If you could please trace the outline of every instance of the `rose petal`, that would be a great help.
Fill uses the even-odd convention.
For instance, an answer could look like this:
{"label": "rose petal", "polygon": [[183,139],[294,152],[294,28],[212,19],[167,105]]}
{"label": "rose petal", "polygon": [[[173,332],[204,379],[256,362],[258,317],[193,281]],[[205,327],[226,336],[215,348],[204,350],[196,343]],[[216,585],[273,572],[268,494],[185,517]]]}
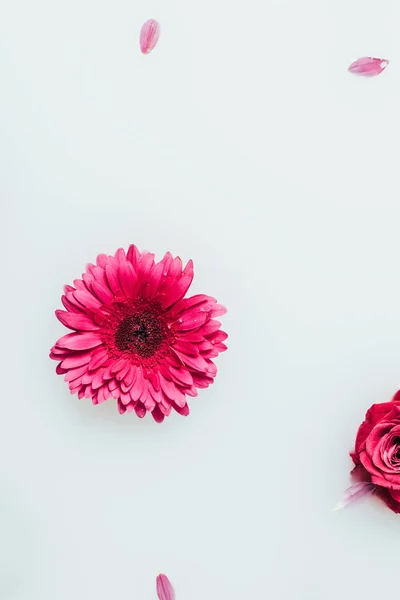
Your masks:
{"label": "rose petal", "polygon": [[144,23],[141,29],[140,36],[140,46],[142,54],[149,54],[153,50],[157,43],[160,35],[160,26],[158,22],[154,19],[150,19]]}
{"label": "rose petal", "polygon": [[370,494],[374,491],[376,487],[373,483],[367,482],[360,482],[353,485],[346,489],[341,500],[337,504],[333,510],[339,510],[353,503]]}
{"label": "rose petal", "polygon": [[348,71],[355,74],[362,75],[368,77],[376,76],[382,73],[388,65],[389,61],[385,59],[376,58],[368,57],[362,57],[357,60],[350,65]]}
{"label": "rose petal", "polygon": [[159,600],[175,600],[175,593],[173,588],[169,580],[166,575],[162,574],[157,576],[156,585],[157,593]]}

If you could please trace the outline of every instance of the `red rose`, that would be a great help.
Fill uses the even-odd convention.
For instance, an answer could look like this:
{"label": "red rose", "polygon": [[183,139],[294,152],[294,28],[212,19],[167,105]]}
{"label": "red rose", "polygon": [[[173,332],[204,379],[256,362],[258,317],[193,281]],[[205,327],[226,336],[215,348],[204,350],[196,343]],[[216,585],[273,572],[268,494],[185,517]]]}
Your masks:
{"label": "red rose", "polygon": [[398,391],[391,402],[372,405],[366,414],[365,420],[360,427],[357,434],[354,451],[351,456],[356,466],[352,472],[353,477],[359,481],[368,481],[376,485],[375,493],[383,500],[392,511],[400,514],[400,391]]}

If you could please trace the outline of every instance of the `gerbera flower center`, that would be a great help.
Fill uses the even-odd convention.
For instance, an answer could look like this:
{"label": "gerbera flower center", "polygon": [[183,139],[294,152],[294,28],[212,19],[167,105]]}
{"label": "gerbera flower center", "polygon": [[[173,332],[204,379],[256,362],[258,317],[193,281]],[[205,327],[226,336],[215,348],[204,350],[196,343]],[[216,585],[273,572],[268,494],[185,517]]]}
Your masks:
{"label": "gerbera flower center", "polygon": [[120,352],[131,351],[144,358],[148,358],[154,355],[161,345],[165,337],[162,324],[159,318],[150,311],[146,311],[141,313],[128,316],[121,320],[117,328],[115,334],[115,345]]}
{"label": "gerbera flower center", "polygon": [[115,359],[123,357],[130,360],[135,364],[141,364],[145,367],[152,368],[168,351],[175,337],[168,324],[168,314],[159,303],[142,298],[127,301],[123,302],[116,302],[105,308],[106,321],[102,334],[103,340],[111,358]]}

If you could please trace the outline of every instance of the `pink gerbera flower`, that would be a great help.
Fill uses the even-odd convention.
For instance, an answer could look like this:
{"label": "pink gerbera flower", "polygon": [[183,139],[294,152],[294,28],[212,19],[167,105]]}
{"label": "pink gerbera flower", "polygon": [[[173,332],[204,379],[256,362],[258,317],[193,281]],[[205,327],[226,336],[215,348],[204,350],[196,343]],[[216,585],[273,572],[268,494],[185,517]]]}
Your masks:
{"label": "pink gerbera flower", "polygon": [[220,330],[221,323],[213,318],[225,313],[226,309],[209,296],[200,295],[184,298],[193,278],[193,264],[190,260],[184,269],[180,258],[167,253],[160,262],[155,263],[153,253],[141,252],[132,244],[127,253],[121,248],[113,256],[99,255],[95,265],[89,264],[82,278],[74,281],[74,286],[65,286],[62,302],[66,310],[57,310],[56,315],[61,323],[74,331],[57,341],[50,354],[51,359],[59,361],[56,372],[64,375],[72,393],[77,393],[79,398],[91,398],[94,405],[102,403],[111,396],[117,400],[119,413],[134,411],[141,418],[149,411],[157,422],[162,422],[173,408],[185,417],[189,412],[186,396],[197,396],[197,388],[205,388],[212,384],[217,371],[212,359],[227,348],[224,341],[228,336]]}

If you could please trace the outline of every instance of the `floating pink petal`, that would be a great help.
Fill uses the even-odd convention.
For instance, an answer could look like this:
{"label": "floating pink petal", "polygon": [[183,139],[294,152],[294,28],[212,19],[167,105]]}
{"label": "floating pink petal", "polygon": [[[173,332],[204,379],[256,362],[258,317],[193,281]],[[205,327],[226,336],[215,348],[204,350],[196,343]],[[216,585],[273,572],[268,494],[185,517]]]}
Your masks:
{"label": "floating pink petal", "polygon": [[140,47],[143,54],[149,54],[153,50],[157,43],[159,39],[160,33],[160,25],[155,19],[151,19],[146,21],[142,27],[140,35]]}
{"label": "floating pink petal", "polygon": [[157,576],[156,583],[157,593],[159,600],[175,600],[175,593],[173,588],[169,580],[165,574],[161,574]]}
{"label": "floating pink petal", "polygon": [[339,501],[334,510],[339,510],[357,501],[366,496],[371,494],[376,488],[375,484],[368,482],[360,482],[353,485],[347,489],[344,493],[341,501]]}
{"label": "floating pink petal", "polygon": [[368,57],[363,57],[352,63],[348,69],[348,71],[354,74],[361,75],[368,77],[376,76],[380,74],[385,70],[389,63],[389,61],[385,59],[376,58]]}

